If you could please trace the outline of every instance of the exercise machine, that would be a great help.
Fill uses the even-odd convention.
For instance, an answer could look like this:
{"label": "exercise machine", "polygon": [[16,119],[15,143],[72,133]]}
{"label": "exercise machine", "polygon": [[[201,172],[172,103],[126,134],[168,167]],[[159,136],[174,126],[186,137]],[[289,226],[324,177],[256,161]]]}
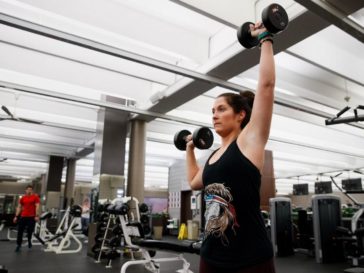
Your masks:
{"label": "exercise machine", "polygon": [[317,263],[325,263],[343,261],[344,257],[342,243],[334,239],[337,233],[337,227],[342,226],[341,217],[341,204],[340,197],[332,195],[313,195],[312,199],[313,221],[313,226],[315,242],[315,255]]}
{"label": "exercise machine", "polygon": [[44,241],[38,234],[33,234],[45,248],[44,251],[47,252],[54,252],[58,254],[77,253],[81,251],[82,247],[82,243],[73,232],[74,228],[78,226],[76,222],[81,217],[82,209],[79,205],[75,205],[69,208],[69,214],[71,217],[71,221],[66,230],[61,229],[57,229],[58,233],[57,233],[52,237]]}
{"label": "exercise machine", "polygon": [[293,243],[293,232],[292,228],[291,207],[291,200],[288,198],[282,197],[270,198],[270,216],[271,234],[271,238],[275,255],[278,256],[288,256],[294,254]]}

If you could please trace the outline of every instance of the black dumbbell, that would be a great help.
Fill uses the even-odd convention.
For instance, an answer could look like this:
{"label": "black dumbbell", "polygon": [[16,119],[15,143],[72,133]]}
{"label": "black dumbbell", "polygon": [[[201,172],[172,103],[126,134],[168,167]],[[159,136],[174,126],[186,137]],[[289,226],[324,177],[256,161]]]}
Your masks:
{"label": "black dumbbell", "polygon": [[109,214],[104,212],[105,213],[100,214],[98,218],[100,222],[105,222],[106,223],[107,222],[109,218]]}
{"label": "black dumbbell", "polygon": [[[196,129],[192,135],[192,139],[195,147],[199,149],[209,149],[212,145],[214,140],[212,131],[207,127],[202,127],[197,129]],[[182,150],[186,150],[186,146],[187,142],[186,140],[187,136],[191,134],[191,132],[187,130],[183,130],[181,131],[176,133],[174,137],[174,143],[177,149]]]}
{"label": "black dumbbell", "polygon": [[106,209],[107,212],[111,214],[115,214],[115,209],[116,205],[114,204],[109,204]]}
{"label": "black dumbbell", "polygon": [[147,235],[151,233],[151,229],[149,225],[143,225],[143,229],[144,235]]}
{"label": "black dumbbell", "polygon": [[[270,33],[275,34],[280,32],[284,30],[288,25],[289,20],[287,13],[283,7],[278,4],[271,4],[262,11],[262,21],[264,26]],[[239,28],[237,32],[238,40],[242,46],[249,49],[254,47],[258,45],[259,41],[257,37],[252,37],[250,31],[250,25],[255,23],[250,22],[246,22]]]}
{"label": "black dumbbell", "polygon": [[109,246],[113,247],[117,247],[121,245],[121,238],[117,236],[110,238],[107,243],[109,244]]}
{"label": "black dumbbell", "polygon": [[146,214],[142,215],[141,214],[140,221],[142,224],[148,224],[149,223],[149,219],[148,215],[144,215]]}
{"label": "black dumbbell", "polygon": [[129,208],[128,204],[124,203],[120,203],[116,204],[113,210],[114,212],[114,214],[119,215],[126,215],[128,213],[129,209]]}
{"label": "black dumbbell", "polygon": [[113,249],[111,250],[107,250],[105,253],[105,257],[108,259],[113,260],[120,257],[120,253]]}
{"label": "black dumbbell", "polygon": [[100,251],[101,250],[101,246],[99,245],[94,245],[91,250],[93,253],[96,253]]}
{"label": "black dumbbell", "polygon": [[139,210],[141,213],[145,213],[148,212],[149,208],[147,204],[146,203],[142,203],[140,204],[139,205]]}
{"label": "black dumbbell", "polygon": [[119,226],[121,225],[117,225],[112,228],[112,233],[115,235],[122,235],[123,233],[123,231],[121,227]]}

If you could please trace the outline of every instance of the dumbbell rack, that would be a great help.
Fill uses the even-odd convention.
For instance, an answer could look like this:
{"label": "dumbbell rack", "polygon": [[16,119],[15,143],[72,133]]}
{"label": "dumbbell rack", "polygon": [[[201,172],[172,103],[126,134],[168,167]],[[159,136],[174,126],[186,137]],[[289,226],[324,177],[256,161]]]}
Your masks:
{"label": "dumbbell rack", "polygon": [[[122,233],[122,227],[119,221],[119,211],[109,207],[113,205],[116,206],[119,202],[122,204],[127,204],[128,201],[134,201],[136,206],[134,207],[128,207],[126,212],[122,212],[121,215],[131,220],[140,222],[140,210],[139,203],[137,199],[132,197],[125,197],[121,198],[117,198],[113,200],[108,204],[101,209],[109,215],[100,219],[103,225],[102,230],[98,228],[101,232],[104,228],[105,229],[104,233],[99,232],[97,236],[102,236],[102,240],[97,240],[95,238],[95,246],[93,247],[93,251],[95,254],[95,263],[101,263],[101,260],[105,258],[108,259],[107,265],[104,267],[111,268],[112,266],[111,264],[113,259],[120,256],[121,250],[116,249],[124,244],[120,243],[123,238],[116,229],[119,227]],[[146,204],[140,204],[146,208],[146,213],[148,213],[149,209]],[[115,236],[117,237],[110,237],[110,230]],[[134,213],[130,211],[134,209]],[[122,207],[118,208],[122,210]],[[98,244],[101,241],[101,245]],[[118,238],[120,241],[118,242]]]}
{"label": "dumbbell rack", "polygon": [[145,203],[141,203],[139,206],[140,218],[140,222],[143,228],[144,234],[146,237],[151,236],[151,211],[152,211],[150,207],[146,204]]}
{"label": "dumbbell rack", "polygon": [[[105,230],[103,238],[100,249],[97,260],[95,260],[95,263],[99,263],[101,262],[102,254],[106,251],[104,250],[108,250],[111,248],[108,246],[106,246],[106,239],[108,238],[111,225],[112,223],[114,226],[115,222],[115,215],[111,214],[110,213],[108,220]],[[112,267],[111,262],[112,264],[112,259],[109,259],[107,265],[104,267],[109,268],[111,268]]]}

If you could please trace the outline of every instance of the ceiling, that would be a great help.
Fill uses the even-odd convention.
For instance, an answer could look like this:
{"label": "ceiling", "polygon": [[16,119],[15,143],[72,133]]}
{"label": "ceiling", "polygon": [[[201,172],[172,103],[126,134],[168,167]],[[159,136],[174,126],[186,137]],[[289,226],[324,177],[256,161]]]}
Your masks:
{"label": "ceiling", "polygon": [[[147,142],[145,184],[147,188],[166,188],[168,184],[168,167],[184,158],[184,153],[176,150],[172,140],[175,132],[185,128],[192,130],[202,125],[211,126],[211,106],[216,95],[230,90],[255,89],[258,75],[259,49],[245,50],[236,41],[236,26],[246,21],[252,21],[270,1],[244,1],[245,8],[238,7],[239,1],[228,0],[228,4],[213,0],[204,8],[202,1],[133,0],[77,0],[69,3],[53,0],[0,0],[0,101],[15,117],[35,120],[41,124],[10,120],[4,110],[0,112],[0,179],[5,180],[16,177],[21,181],[29,181],[47,172],[50,154],[77,159],[76,182],[91,182],[93,175],[93,152],[82,158],[78,154],[85,149],[92,151],[95,137],[98,109],[106,107],[130,112],[130,118],[141,118],[147,120]],[[289,28],[275,38],[276,84],[276,98],[271,133],[267,148],[273,151],[276,185],[278,193],[289,193],[296,181],[309,183],[311,191],[314,181],[327,179],[327,175],[334,175],[344,170],[342,178],[363,176],[350,170],[364,171],[364,123],[358,122],[325,126],[325,119],[333,117],[347,105],[353,107],[341,117],[354,116],[353,108],[364,104],[364,47],[363,43],[364,13],[364,1],[304,1],[276,0],[286,8],[290,18]],[[114,104],[101,101],[104,95],[126,98],[136,102],[135,106]],[[206,156],[207,151],[197,151],[198,157]],[[128,144],[127,140],[126,166],[128,162]],[[214,148],[220,143],[217,135]]]}

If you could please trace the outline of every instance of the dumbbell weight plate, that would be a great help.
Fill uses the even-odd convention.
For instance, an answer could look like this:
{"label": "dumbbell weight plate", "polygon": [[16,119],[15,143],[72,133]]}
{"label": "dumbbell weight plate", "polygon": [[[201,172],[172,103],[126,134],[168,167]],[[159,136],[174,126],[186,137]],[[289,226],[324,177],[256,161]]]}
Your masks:
{"label": "dumbbell weight plate", "polygon": [[129,211],[130,209],[129,205],[125,203],[126,204],[123,204],[121,211],[122,215],[126,215]]}
{"label": "dumbbell weight plate", "polygon": [[123,232],[121,227],[119,226],[121,225],[117,225],[112,228],[112,233],[115,235],[121,235]]}
{"label": "dumbbell weight plate", "polygon": [[144,235],[147,235],[151,233],[151,227],[150,229],[149,225],[143,225],[143,229]]}
{"label": "dumbbell weight plate", "polygon": [[96,234],[94,239],[96,243],[94,244],[97,244],[97,242],[101,242],[103,240],[104,234],[98,233]]}
{"label": "dumbbell weight plate", "polygon": [[186,150],[186,137],[191,134],[191,132],[187,130],[183,130],[181,131],[176,133],[174,137],[174,143],[177,149],[182,150]]}
{"label": "dumbbell weight plate", "polygon": [[106,223],[108,221],[109,217],[110,216],[106,213],[102,213],[99,218],[100,220],[100,222],[105,222]]}
{"label": "dumbbell weight plate", "polygon": [[148,212],[149,209],[147,204],[145,203],[141,203],[139,206],[139,210],[141,213],[145,213]]}
{"label": "dumbbell weight plate", "polygon": [[120,257],[120,253],[119,253],[115,250],[109,250],[105,252],[105,258],[112,260],[117,258]]}
{"label": "dumbbell weight plate", "polygon": [[254,26],[254,23],[250,22],[246,22],[238,29],[237,34],[238,40],[241,45],[248,49],[257,46],[259,43],[258,39],[256,37],[252,37],[250,33],[250,25],[253,24]]}
{"label": "dumbbell weight plate", "polygon": [[106,209],[108,213],[113,214],[115,213],[114,208],[115,210],[115,204],[111,204],[109,205],[108,205]]}
{"label": "dumbbell weight plate", "polygon": [[140,220],[141,223],[144,224],[148,224],[149,222],[149,217],[146,215],[141,215]]}
{"label": "dumbbell weight plate", "polygon": [[101,247],[99,246],[96,246],[92,247],[91,251],[94,253],[98,253],[101,249]]}
{"label": "dumbbell weight plate", "polygon": [[268,6],[262,11],[262,19],[263,23],[267,30],[271,33],[277,33],[283,30],[288,26],[288,22],[289,22],[288,16],[284,8],[278,4],[272,4]]}
{"label": "dumbbell weight plate", "polygon": [[121,245],[121,241],[120,237],[116,237],[118,236],[110,238],[109,242],[109,246],[113,247],[117,247]]}
{"label": "dumbbell weight plate", "polygon": [[120,203],[115,205],[114,210],[113,210],[116,215],[123,215],[127,214],[129,210],[129,206],[126,204]]}
{"label": "dumbbell weight plate", "polygon": [[212,132],[208,127],[202,127],[194,131],[193,136],[193,142],[196,148],[197,147],[199,149],[208,149],[212,146],[214,139]]}
{"label": "dumbbell weight plate", "polygon": [[97,234],[103,234],[105,232],[107,224],[103,222],[101,223],[99,223],[97,227]]}

